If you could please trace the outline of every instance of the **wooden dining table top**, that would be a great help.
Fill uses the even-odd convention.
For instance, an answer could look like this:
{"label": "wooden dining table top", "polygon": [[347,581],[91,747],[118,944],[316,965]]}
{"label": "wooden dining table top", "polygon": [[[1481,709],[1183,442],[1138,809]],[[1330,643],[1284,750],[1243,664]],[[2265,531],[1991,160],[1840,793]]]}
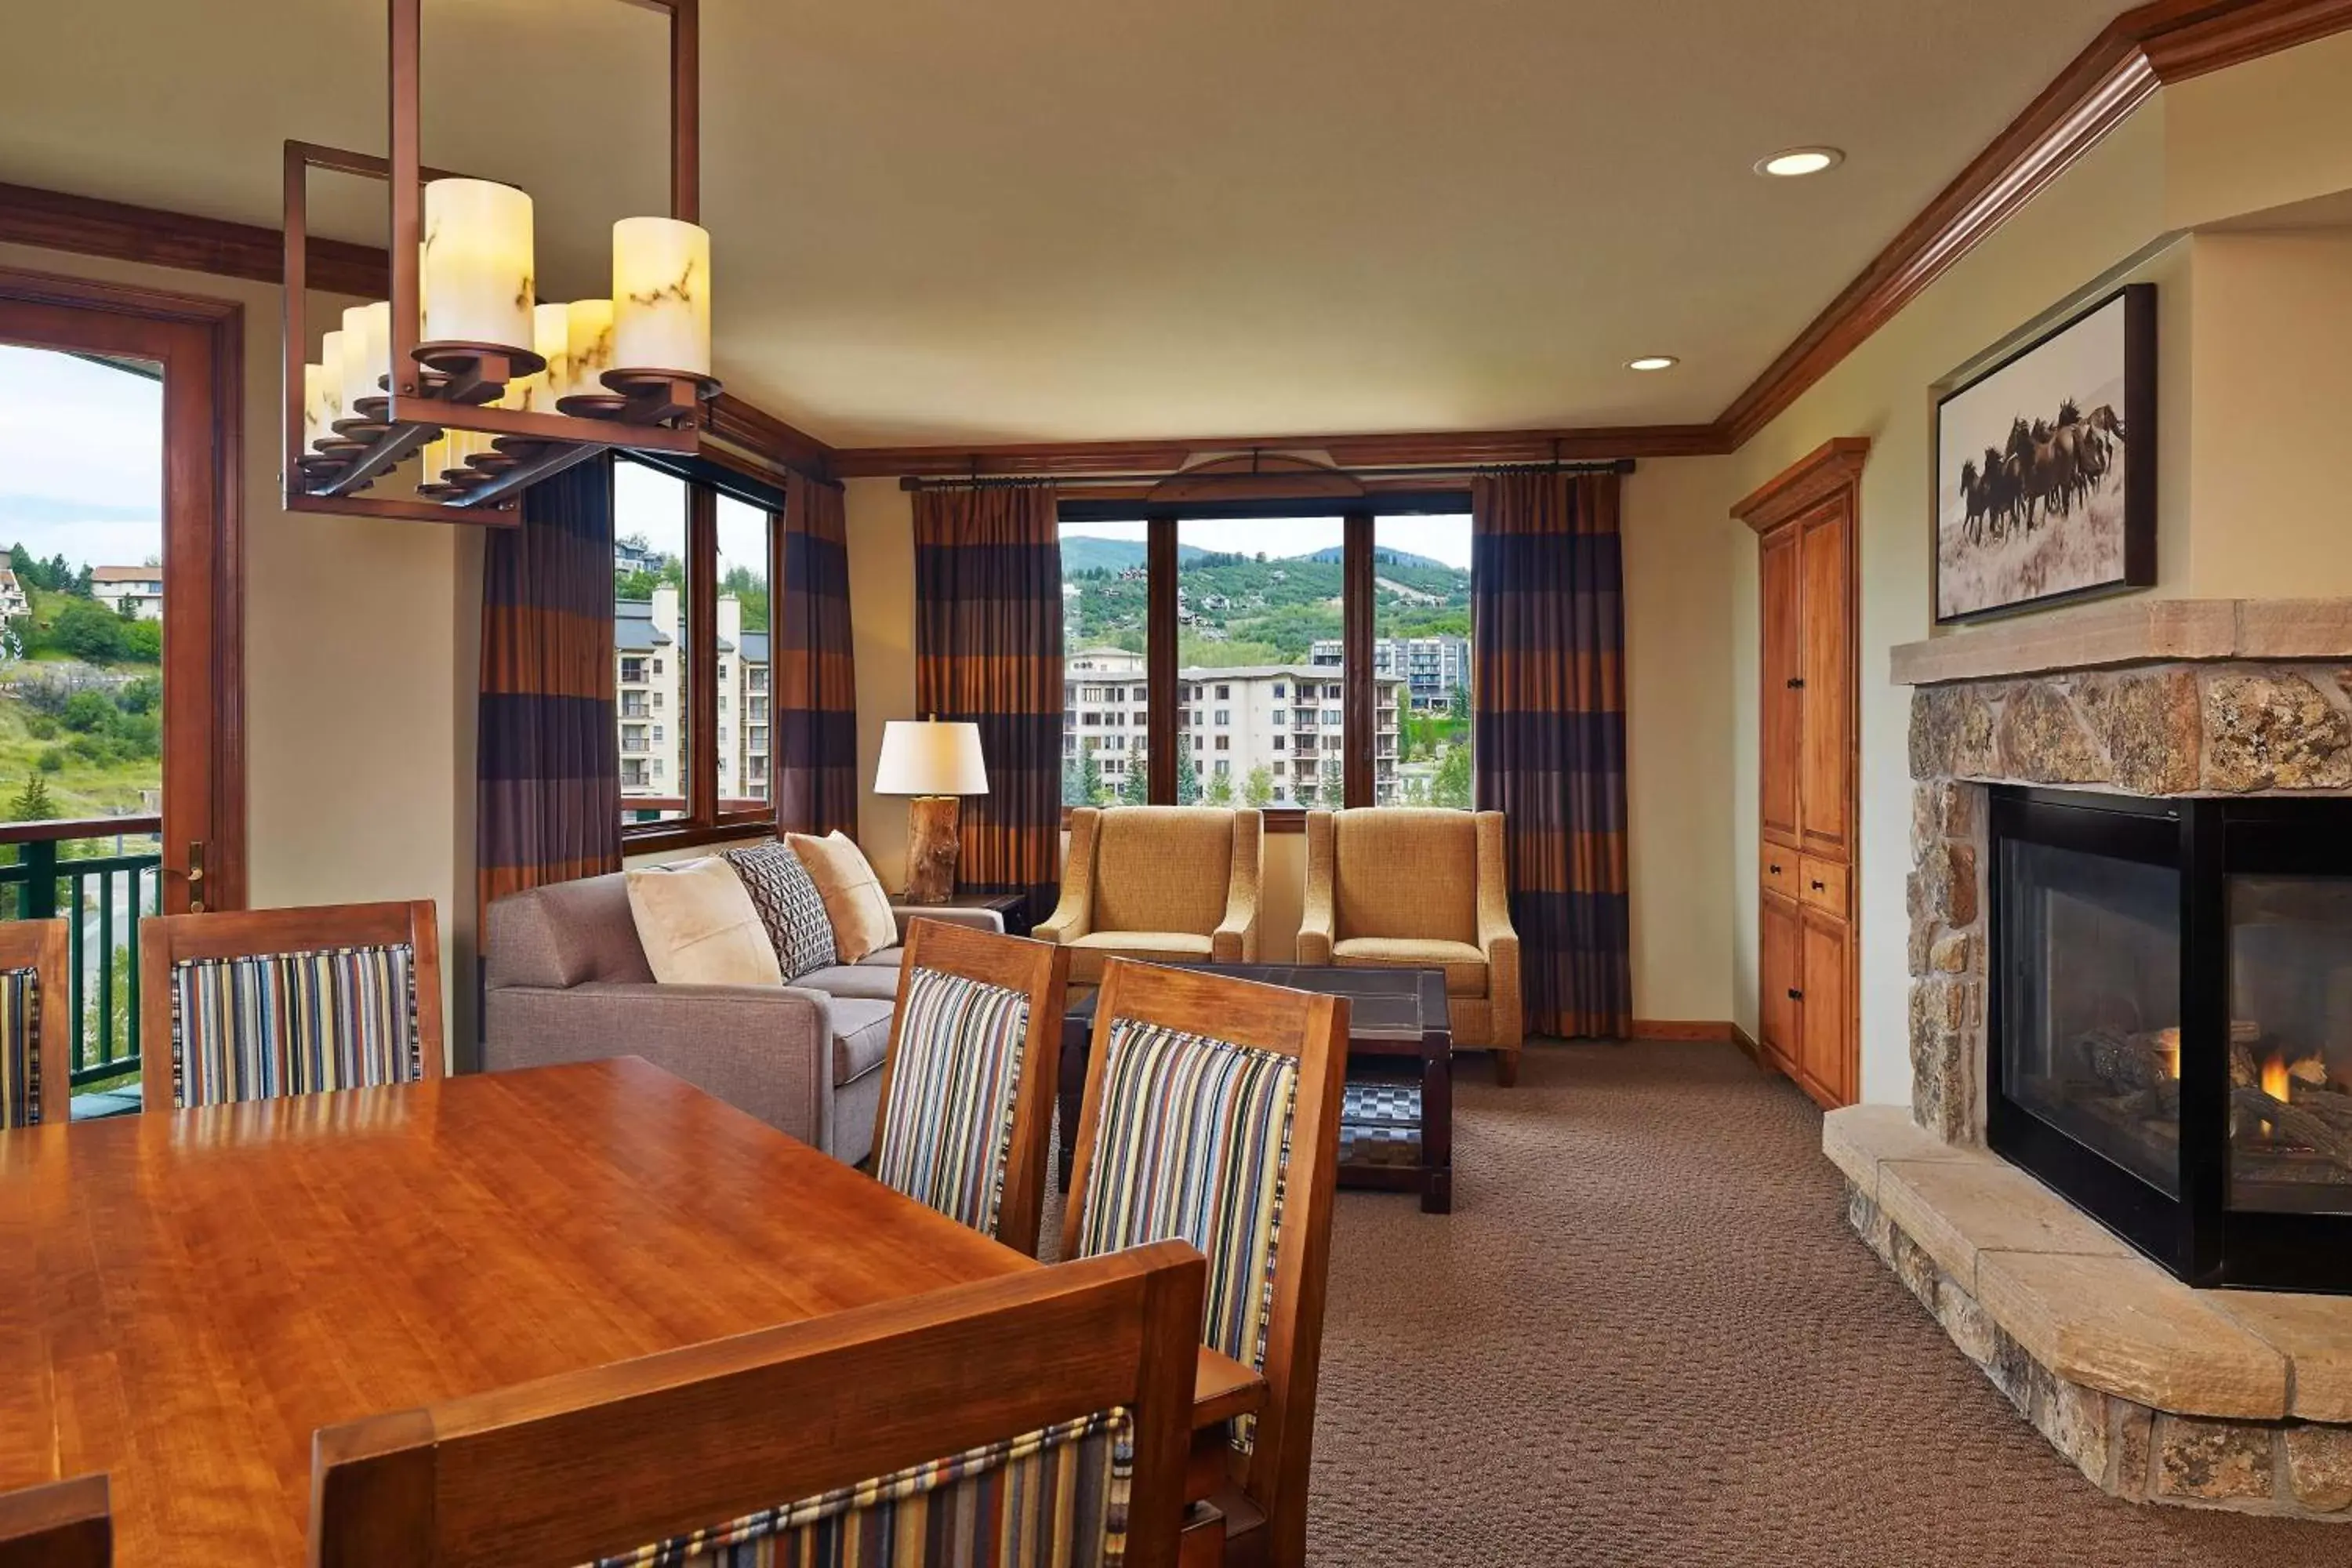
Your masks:
{"label": "wooden dining table top", "polygon": [[[0,1132],[0,1490],[97,1471],[110,1475],[118,1563],[295,1564],[305,1556],[312,1433],[331,1425],[1040,1266],[633,1057],[592,1063]],[[1255,1405],[1248,1371],[1204,1351],[1198,1412],[1204,1425]]]}

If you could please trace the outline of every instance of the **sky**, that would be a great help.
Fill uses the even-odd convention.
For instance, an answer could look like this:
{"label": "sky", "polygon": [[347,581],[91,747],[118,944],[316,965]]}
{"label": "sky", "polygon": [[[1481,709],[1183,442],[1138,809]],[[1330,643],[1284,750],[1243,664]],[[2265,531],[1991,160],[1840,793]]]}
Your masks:
{"label": "sky", "polygon": [[0,551],[18,542],[41,560],[62,553],[74,564],[137,564],[161,556],[162,388],[157,381],[51,351],[0,344]]}
{"label": "sky", "polygon": [[[1304,554],[1342,543],[1343,521],[1338,517],[1273,520],[1186,520],[1179,523],[1179,542],[1212,551],[1287,556]],[[1422,554],[1465,571],[1470,568],[1470,518],[1466,515],[1385,517],[1375,519],[1375,546]],[[1145,522],[1075,523],[1064,531],[1065,537],[1093,537],[1142,542],[1147,534]]]}

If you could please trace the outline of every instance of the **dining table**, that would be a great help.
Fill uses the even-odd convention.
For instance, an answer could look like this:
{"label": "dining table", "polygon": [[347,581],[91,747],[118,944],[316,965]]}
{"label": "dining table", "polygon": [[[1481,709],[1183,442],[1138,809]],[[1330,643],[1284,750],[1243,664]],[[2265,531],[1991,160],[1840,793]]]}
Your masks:
{"label": "dining table", "polygon": [[[117,1562],[133,1565],[295,1564],[306,1561],[312,1435],[318,1428],[1042,1266],[634,1057],[0,1131],[0,1491],[99,1471],[110,1478]],[[1196,1389],[1192,1500],[1223,1479],[1227,1422],[1263,1403],[1263,1379],[1204,1348]]]}

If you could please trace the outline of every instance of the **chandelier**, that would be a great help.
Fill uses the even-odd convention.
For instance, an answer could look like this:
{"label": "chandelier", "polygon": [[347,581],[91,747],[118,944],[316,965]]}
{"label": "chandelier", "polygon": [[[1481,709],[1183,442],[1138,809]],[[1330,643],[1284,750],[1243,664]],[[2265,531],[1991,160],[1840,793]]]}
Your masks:
{"label": "chandelier", "polygon": [[[389,0],[390,159],[289,140],[284,150],[284,499],[288,510],[514,524],[519,494],[533,483],[611,448],[693,454],[717,381],[709,375],[710,281],[709,236],[698,225],[698,0],[630,0],[668,15],[671,82],[669,215],[623,217],[613,226],[610,294],[556,302],[537,300],[531,198],[518,187],[421,166],[420,0]],[[310,357],[308,326],[308,174],[315,169],[383,180],[390,188],[389,297],[347,308]]]}

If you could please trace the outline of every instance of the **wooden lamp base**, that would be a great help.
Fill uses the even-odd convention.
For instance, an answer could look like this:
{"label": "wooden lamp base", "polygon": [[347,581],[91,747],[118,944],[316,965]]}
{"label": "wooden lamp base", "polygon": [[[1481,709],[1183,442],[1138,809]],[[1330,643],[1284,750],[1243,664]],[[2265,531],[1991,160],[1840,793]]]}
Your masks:
{"label": "wooden lamp base", "polygon": [[909,839],[907,879],[908,902],[919,904],[935,904],[946,901],[955,891],[960,847],[960,798],[952,795],[920,795],[909,800]]}

